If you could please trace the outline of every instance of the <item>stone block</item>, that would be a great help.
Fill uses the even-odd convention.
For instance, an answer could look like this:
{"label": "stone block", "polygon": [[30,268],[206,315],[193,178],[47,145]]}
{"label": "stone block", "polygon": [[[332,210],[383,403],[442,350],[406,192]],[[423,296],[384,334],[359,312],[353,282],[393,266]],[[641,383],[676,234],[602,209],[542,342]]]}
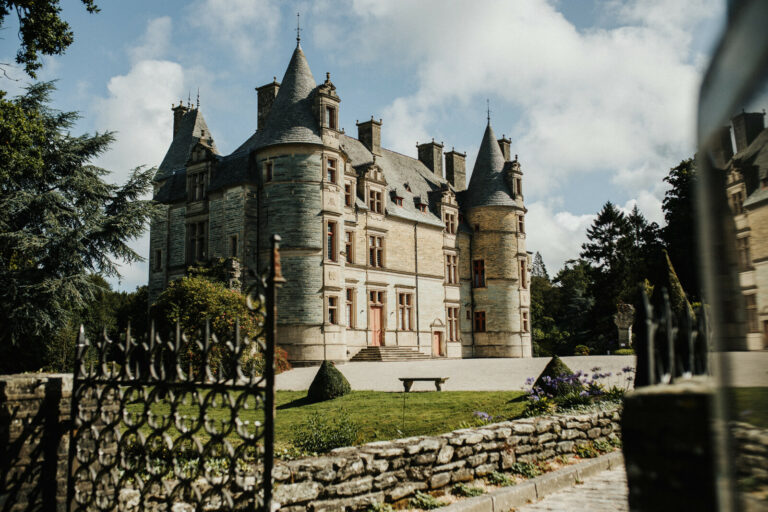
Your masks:
{"label": "stone block", "polygon": [[449,444],[447,444],[442,447],[438,453],[436,460],[437,464],[445,464],[449,462],[452,458],[455,450],[453,446]]}
{"label": "stone block", "polygon": [[399,486],[391,490],[387,491],[386,495],[388,501],[396,501],[413,494],[418,490],[420,491],[427,488],[427,484],[424,482],[409,482],[409,483]]}
{"label": "stone block", "polygon": [[495,463],[489,463],[487,464],[482,464],[476,467],[475,468],[475,477],[482,477],[491,473],[498,469],[498,465]]}
{"label": "stone block", "polygon": [[595,427],[587,431],[587,437],[590,439],[595,439],[600,436],[602,432],[600,428]]}
{"label": "stone block", "polygon": [[460,482],[469,481],[474,479],[474,473],[473,469],[467,468],[462,468],[453,472],[452,477],[452,482]]}
{"label": "stone block", "polygon": [[282,505],[298,503],[312,500],[318,497],[323,487],[320,483],[309,481],[292,484],[285,484],[276,486],[273,493],[274,500]]}
{"label": "stone block", "polygon": [[467,458],[467,462],[471,467],[475,467],[485,462],[488,458],[488,453],[480,453],[475,455],[474,455]]}
{"label": "stone block", "polygon": [[392,487],[398,483],[402,477],[398,476],[398,472],[391,472],[387,473],[383,473],[374,478],[373,483],[373,488],[378,490],[385,489]]}
{"label": "stone block", "polygon": [[416,456],[413,463],[417,465],[421,465],[430,464],[434,463],[437,457],[437,454],[433,452],[434,453],[424,453]]}
{"label": "stone block", "polygon": [[450,472],[441,473],[435,474],[430,478],[430,488],[434,489],[438,488],[443,487],[449,483],[450,483],[452,476]]}
{"label": "stone block", "polygon": [[501,465],[502,469],[507,469],[511,468],[516,461],[515,453],[512,451],[506,451],[501,453]]}
{"label": "stone block", "polygon": [[373,477],[369,476],[363,477],[344,482],[327,488],[327,493],[332,496],[334,495],[343,496],[351,496],[369,492],[373,486]]}

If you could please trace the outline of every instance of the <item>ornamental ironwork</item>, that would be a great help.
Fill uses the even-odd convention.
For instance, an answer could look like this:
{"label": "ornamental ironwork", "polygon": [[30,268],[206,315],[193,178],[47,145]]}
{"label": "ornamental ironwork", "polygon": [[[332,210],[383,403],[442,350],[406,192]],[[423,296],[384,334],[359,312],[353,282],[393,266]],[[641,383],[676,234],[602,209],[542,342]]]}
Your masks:
{"label": "ornamental ironwork", "polygon": [[271,510],[274,427],[274,360],[277,288],[282,282],[279,258],[279,236],[273,235],[270,271],[257,277],[247,296],[248,307],[256,319],[258,335],[253,340],[241,334],[238,323],[228,333],[212,333],[209,320],[199,334],[186,336],[177,324],[171,335],[162,335],[152,326],[147,340],[137,340],[129,330],[118,340],[111,340],[105,333],[92,343],[81,331],[77,347],[72,395],[72,429],[69,451],[68,511],[138,511],[161,510],[207,511],[230,510],[254,511]]}

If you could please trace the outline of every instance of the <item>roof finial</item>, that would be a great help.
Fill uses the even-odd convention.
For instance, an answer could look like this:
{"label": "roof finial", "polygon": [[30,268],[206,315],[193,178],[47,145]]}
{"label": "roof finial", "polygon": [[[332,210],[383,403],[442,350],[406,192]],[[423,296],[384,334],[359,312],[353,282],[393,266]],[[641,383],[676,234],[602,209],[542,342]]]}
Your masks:
{"label": "roof finial", "polygon": [[297,30],[296,28],[297,34],[297,46],[300,46],[300,34],[301,30],[300,25],[300,14],[301,13],[297,12]]}
{"label": "roof finial", "polygon": [[200,101],[200,95],[199,88],[198,86],[197,93],[196,103],[196,107],[199,111]]}
{"label": "roof finial", "polygon": [[191,90],[188,89],[188,101],[187,106],[190,107],[191,107]]}
{"label": "roof finial", "polygon": [[487,101],[487,119],[489,126],[490,124],[490,103],[488,98]]}

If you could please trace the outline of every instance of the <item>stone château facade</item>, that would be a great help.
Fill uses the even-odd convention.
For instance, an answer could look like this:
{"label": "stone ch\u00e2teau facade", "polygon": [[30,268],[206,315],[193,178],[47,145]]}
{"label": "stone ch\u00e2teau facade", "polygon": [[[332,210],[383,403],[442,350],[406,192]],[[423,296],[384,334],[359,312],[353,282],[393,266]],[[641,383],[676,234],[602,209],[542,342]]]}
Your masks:
{"label": "stone ch\u00e2teau facade", "polygon": [[744,340],[743,344],[732,348],[742,350],[762,350],[768,347],[768,131],[764,123],[765,113],[753,113],[743,112],[732,118],[735,152],[732,145],[730,127],[723,127],[713,153],[715,164],[725,170],[728,200],[733,216],[735,230],[739,281],[744,299],[743,307],[736,310],[745,312],[743,318],[739,312],[736,324],[730,324],[728,328],[738,332],[727,333],[731,339]]}
{"label": "stone ch\u00e2teau facade", "polygon": [[341,98],[329,76],[317,86],[301,47],[297,45],[283,79],[258,88],[258,130],[230,155],[220,155],[198,107],[174,105],[173,140],[155,178],[155,199],[163,205],[163,214],[151,225],[149,286],[152,299],[172,280],[183,276],[190,265],[219,258],[236,258],[244,269],[263,270],[269,259],[268,241],[272,232],[282,235],[281,260],[287,282],[279,292],[278,341],[294,363],[307,364],[324,360],[347,361],[367,346],[406,346],[433,357],[531,357],[529,278],[530,255],[525,250],[525,209],[522,192],[522,173],[517,157],[510,159],[510,139],[497,139],[488,121],[468,189],[466,185],[465,155],[453,150],[444,154],[442,145],[433,141],[418,145],[417,159],[381,147],[382,120],[357,122],[357,138],[346,135],[338,123]]}

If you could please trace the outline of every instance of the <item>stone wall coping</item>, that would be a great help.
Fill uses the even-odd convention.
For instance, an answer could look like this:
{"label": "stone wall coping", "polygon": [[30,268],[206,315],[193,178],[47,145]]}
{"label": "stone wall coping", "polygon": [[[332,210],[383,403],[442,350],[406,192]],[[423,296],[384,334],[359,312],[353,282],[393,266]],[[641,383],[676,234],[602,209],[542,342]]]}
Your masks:
{"label": "stone wall coping", "polygon": [[438,509],[447,512],[506,512],[515,507],[519,507],[533,501],[541,500],[546,496],[574,485],[579,481],[606,470],[611,469],[623,464],[623,453],[619,450],[612,452],[593,459],[586,460],[531,479],[521,484],[502,488],[487,494],[472,498],[467,498],[445,507]]}

